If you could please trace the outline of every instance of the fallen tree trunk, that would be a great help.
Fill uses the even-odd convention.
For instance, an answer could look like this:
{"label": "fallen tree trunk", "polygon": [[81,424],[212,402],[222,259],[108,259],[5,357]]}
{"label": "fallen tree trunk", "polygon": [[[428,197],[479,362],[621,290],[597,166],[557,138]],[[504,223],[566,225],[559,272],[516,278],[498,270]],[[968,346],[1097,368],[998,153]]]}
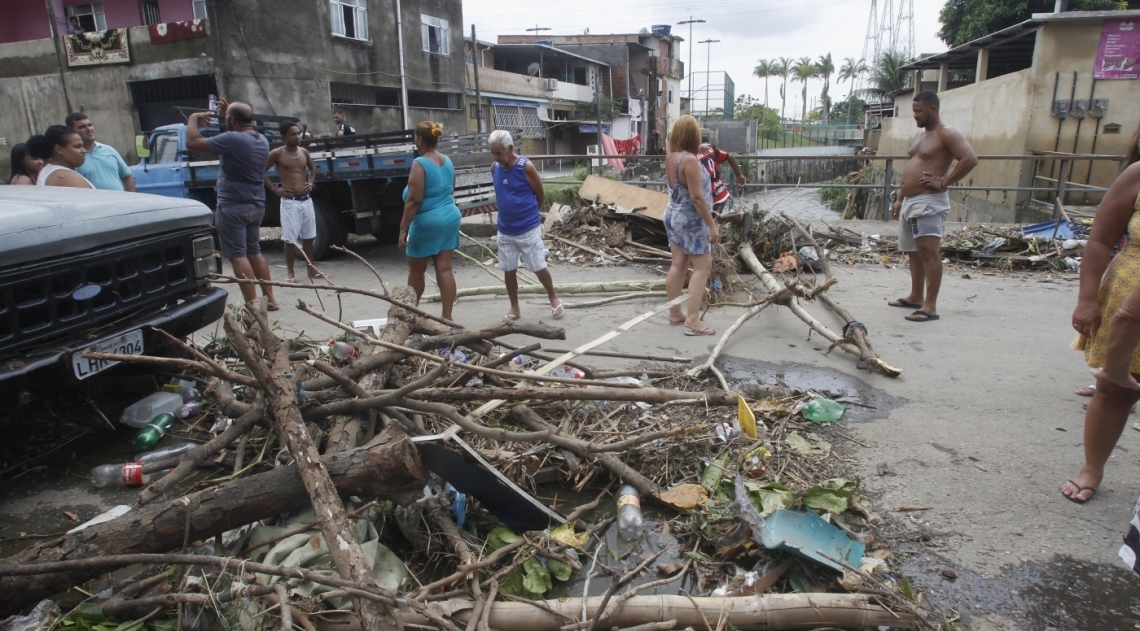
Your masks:
{"label": "fallen tree trunk", "polygon": [[[264,518],[307,507],[311,503],[294,464],[230,482],[168,502],[156,502],[111,521],[51,540],[42,541],[4,560],[3,564],[22,565],[123,554],[164,551],[181,547],[188,526],[191,540],[204,539]],[[420,495],[429,472],[401,426],[394,424],[370,446],[322,459],[341,495],[379,496],[405,503]],[[83,583],[102,572],[97,568],[56,574],[0,578],[0,617],[10,615],[53,594]]]}
{"label": "fallen tree trunk", "polygon": [[[648,280],[646,281],[623,281],[572,283],[555,285],[556,292],[561,295],[593,293],[606,293],[621,292],[625,293],[636,290],[660,290],[665,288],[665,280]],[[505,285],[474,287],[459,289],[457,293],[457,298],[481,295],[507,295]],[[540,285],[519,285],[518,294],[545,294],[546,290]],[[440,300],[440,294],[431,294],[422,296],[421,301],[435,302]]]}
{"label": "fallen tree trunk", "polygon": [[[902,370],[891,366],[878,357],[866,357],[857,345],[829,329],[794,301],[787,301],[786,307],[813,330],[828,340],[834,345],[865,362],[866,364],[879,370],[888,376],[895,377],[901,375]],[[750,245],[747,241],[743,241],[738,249],[741,258],[749,268],[761,281],[770,294],[775,294],[788,287],[776,280],[757,258]]]}
{"label": "fallen tree trunk", "polygon": [[[917,625],[914,613],[890,611],[876,604],[870,595],[854,594],[811,593],[807,594],[769,594],[761,596],[719,598],[672,595],[637,595],[622,603],[607,620],[607,624],[622,627],[676,620],[678,628],[708,629],[724,616],[731,627],[743,631],[772,631],[834,627],[846,629],[871,629],[883,627],[914,629]],[[583,598],[564,598],[539,601],[546,609],[523,602],[503,602],[487,603],[490,610],[489,627],[501,631],[556,631],[567,624],[567,619],[579,619],[583,606]],[[442,601],[433,605],[463,621],[471,615],[474,603],[468,600]],[[591,597],[584,600],[588,619],[597,616],[603,597]],[[403,614],[404,624],[431,624],[417,614]]]}
{"label": "fallen tree trunk", "polygon": [[682,402],[687,405],[737,406],[737,393],[729,391],[717,390],[702,392],[694,392],[653,388],[605,388],[601,387],[579,388],[555,388],[424,388],[410,394],[408,398],[424,400],[474,401],[500,399],[506,401],[544,400],[594,400],[633,401],[651,403]]}

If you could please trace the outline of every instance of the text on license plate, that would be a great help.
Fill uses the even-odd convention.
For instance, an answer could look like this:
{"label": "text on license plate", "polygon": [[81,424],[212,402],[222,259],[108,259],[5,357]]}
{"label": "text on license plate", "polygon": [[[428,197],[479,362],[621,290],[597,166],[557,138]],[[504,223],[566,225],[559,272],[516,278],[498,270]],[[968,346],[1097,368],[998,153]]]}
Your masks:
{"label": "text on license plate", "polygon": [[119,363],[117,361],[93,359],[82,356],[87,352],[98,352],[112,354],[119,354],[142,355],[144,350],[143,334],[139,329],[97,343],[84,349],[75,351],[72,355],[73,370],[76,377],[81,380],[91,376]]}

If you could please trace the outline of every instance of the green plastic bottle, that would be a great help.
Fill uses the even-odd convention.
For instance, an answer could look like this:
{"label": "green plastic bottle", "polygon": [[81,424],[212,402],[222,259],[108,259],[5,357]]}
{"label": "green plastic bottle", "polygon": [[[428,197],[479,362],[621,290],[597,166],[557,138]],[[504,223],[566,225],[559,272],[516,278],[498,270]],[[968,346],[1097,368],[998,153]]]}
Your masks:
{"label": "green plastic bottle", "polygon": [[805,417],[809,420],[816,423],[829,423],[837,421],[841,418],[845,410],[844,406],[830,399],[822,398],[816,398],[805,405],[803,412]]}
{"label": "green plastic bottle", "polygon": [[151,420],[150,424],[139,431],[133,439],[131,445],[136,452],[140,452],[153,448],[175,421],[174,416],[168,413],[164,413],[156,416]]}

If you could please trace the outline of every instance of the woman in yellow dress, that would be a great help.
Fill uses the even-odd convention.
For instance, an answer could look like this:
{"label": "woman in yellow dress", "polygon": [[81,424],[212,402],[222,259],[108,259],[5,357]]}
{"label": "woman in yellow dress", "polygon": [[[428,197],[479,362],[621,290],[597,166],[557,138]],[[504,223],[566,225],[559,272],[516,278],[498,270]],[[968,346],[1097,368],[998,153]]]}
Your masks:
{"label": "woman in yellow dress", "polygon": [[[1075,347],[1084,350],[1087,363],[1097,377],[1095,392],[1086,412],[1084,430],[1084,465],[1076,476],[1062,484],[1061,493],[1075,503],[1084,503],[1094,496],[1104,475],[1104,467],[1124,428],[1131,408],[1140,398],[1140,390],[1121,384],[1121,379],[1111,380],[1095,370],[1105,368],[1110,326],[1128,322],[1140,316],[1120,307],[1140,281],[1140,163],[1133,163],[1121,172],[1104,197],[1097,211],[1086,251],[1081,264],[1078,302],[1072,317],[1072,325],[1079,335]],[[1136,351],[1127,370],[1140,379],[1140,351]],[[1125,245],[1109,266],[1112,250],[1124,234],[1127,238]]]}

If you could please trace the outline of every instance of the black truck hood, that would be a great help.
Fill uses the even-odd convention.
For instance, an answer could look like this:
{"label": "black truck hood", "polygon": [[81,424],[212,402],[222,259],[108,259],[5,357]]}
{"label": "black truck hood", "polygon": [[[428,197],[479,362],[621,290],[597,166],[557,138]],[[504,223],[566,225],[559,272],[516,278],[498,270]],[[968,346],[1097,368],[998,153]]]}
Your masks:
{"label": "black truck hood", "polygon": [[207,206],[192,200],[154,195],[62,187],[0,186],[0,268],[42,260],[178,229],[213,225],[213,214]]}

